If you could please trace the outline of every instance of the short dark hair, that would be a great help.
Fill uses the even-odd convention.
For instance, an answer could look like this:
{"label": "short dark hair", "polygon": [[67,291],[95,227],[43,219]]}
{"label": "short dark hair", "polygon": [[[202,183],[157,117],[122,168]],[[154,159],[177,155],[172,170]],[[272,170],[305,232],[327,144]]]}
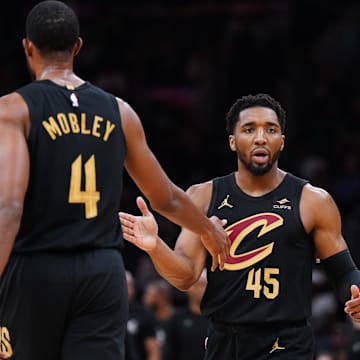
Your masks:
{"label": "short dark hair", "polygon": [[234,133],[235,126],[239,119],[239,115],[242,110],[253,107],[258,106],[269,108],[275,111],[277,115],[281,130],[283,132],[285,131],[286,117],[286,112],[282,107],[279,102],[272,98],[270,95],[260,93],[255,95],[250,95],[244,96],[236,100],[236,102],[232,105],[230,109],[226,115],[226,130],[229,135]]}
{"label": "short dark hair", "polygon": [[41,52],[62,51],[71,51],[80,33],[80,28],[78,18],[74,11],[67,5],[61,1],[49,0],[39,2],[31,9],[27,16],[25,25],[27,38],[32,41]]}

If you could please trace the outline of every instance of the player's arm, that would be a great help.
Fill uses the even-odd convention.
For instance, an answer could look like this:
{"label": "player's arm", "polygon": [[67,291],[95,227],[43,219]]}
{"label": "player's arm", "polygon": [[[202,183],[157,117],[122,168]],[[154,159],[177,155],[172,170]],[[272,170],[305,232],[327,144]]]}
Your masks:
{"label": "player's arm", "polygon": [[[198,280],[204,268],[207,254],[206,250],[197,234],[191,231],[186,228],[182,228],[173,251],[158,235],[158,226],[153,216],[147,207],[145,201],[141,198],[137,198],[137,204],[143,216],[135,216],[130,214],[124,213],[119,214],[124,236],[124,238],[148,253],[156,269],[162,277],[166,279],[172,285],[181,290],[186,290]],[[188,191],[196,203],[202,208],[202,204],[209,201],[208,197],[210,184],[206,183],[189,189]],[[214,218],[213,221],[218,221],[220,227],[224,224]]]}
{"label": "player's arm", "polygon": [[0,204],[0,277],[7,263],[15,238],[19,229],[22,213],[24,199],[28,183],[29,173],[29,158],[28,149],[26,141],[26,131],[24,118],[28,118],[28,110],[26,105],[19,94],[13,93],[0,98]]}
{"label": "player's arm", "polygon": [[190,230],[201,236],[201,240],[212,256],[213,258],[213,270],[220,264],[222,270],[225,259],[229,252],[229,242],[225,232],[219,224],[210,221],[193,203],[187,194],[170,180],[149,147],[147,143],[143,127],[139,118],[133,109],[125,102],[118,100],[119,104],[123,130],[126,138],[127,153],[125,163],[126,170],[134,181],[137,186],[149,201],[152,208],[163,216],[177,224]]}
{"label": "player's arm", "polygon": [[347,312],[357,321],[360,321],[360,312],[360,296],[358,290],[360,283],[360,273],[353,260],[341,232],[341,217],[337,205],[331,196],[325,190],[308,185],[304,189],[302,198],[301,213],[302,218],[307,231],[312,233],[315,246],[316,255],[320,259],[324,269],[331,282],[334,286],[340,300],[344,303],[349,299],[353,298],[350,303],[345,306],[350,306]]}

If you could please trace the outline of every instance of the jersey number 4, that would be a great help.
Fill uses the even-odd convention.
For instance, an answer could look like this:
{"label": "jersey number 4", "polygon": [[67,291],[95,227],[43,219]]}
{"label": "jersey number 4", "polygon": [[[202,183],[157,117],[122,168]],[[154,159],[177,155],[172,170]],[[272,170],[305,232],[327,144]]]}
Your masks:
{"label": "jersey number 4", "polygon": [[96,190],[96,173],[95,156],[93,155],[86,161],[84,165],[85,175],[85,190],[81,190],[82,176],[82,170],[83,166],[82,159],[82,155],[79,155],[72,164],[71,169],[71,173],[69,194],[68,203],[84,204],[85,208],[85,218],[88,219],[96,217],[98,215],[98,211],[97,204],[100,199],[100,192]]}

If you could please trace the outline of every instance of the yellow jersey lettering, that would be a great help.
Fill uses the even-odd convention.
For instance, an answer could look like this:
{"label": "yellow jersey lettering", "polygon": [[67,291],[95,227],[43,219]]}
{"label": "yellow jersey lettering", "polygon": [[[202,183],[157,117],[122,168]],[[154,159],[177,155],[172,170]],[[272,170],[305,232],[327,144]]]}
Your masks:
{"label": "yellow jersey lettering", "polygon": [[99,131],[98,131],[100,127],[101,123],[102,121],[103,123],[103,118],[99,116],[96,115],[94,118],[94,120],[92,130],[92,135],[98,137],[102,136],[101,135]]}
{"label": "yellow jersey lettering", "polygon": [[90,130],[86,128],[86,115],[85,113],[81,113],[81,134],[88,135],[90,134]]}
{"label": "yellow jersey lettering", "polygon": [[42,121],[42,125],[45,130],[52,140],[56,140],[60,136],[70,134],[75,134],[90,135],[101,139],[105,142],[107,142],[110,136],[116,127],[116,124],[108,120],[105,121],[103,117],[96,115],[91,119],[88,118],[86,113],[82,113],[79,115],[75,113],[57,113],[56,116],[49,116],[47,120]]}
{"label": "yellow jersey lettering", "polygon": [[103,139],[106,142],[108,140],[110,135],[115,128],[115,124],[114,124],[109,121],[106,122],[106,126],[105,133]]}
{"label": "yellow jersey lettering", "polygon": [[56,140],[57,135],[58,136],[62,136],[62,133],[59,126],[58,125],[55,120],[53,116],[49,117],[48,122],[44,121],[42,123],[43,126],[49,135],[52,140]]}
{"label": "yellow jersey lettering", "polygon": [[62,130],[64,134],[69,134],[71,129],[70,128],[68,120],[65,114],[64,113],[61,113],[57,114],[57,119],[61,129]]}
{"label": "yellow jersey lettering", "polygon": [[74,113],[68,113],[69,121],[72,133],[78,133],[80,132],[80,128],[78,118],[76,114]]}
{"label": "yellow jersey lettering", "polygon": [[11,357],[13,354],[13,349],[10,340],[10,334],[8,329],[4,326],[0,327],[0,350],[5,353],[8,357]]}

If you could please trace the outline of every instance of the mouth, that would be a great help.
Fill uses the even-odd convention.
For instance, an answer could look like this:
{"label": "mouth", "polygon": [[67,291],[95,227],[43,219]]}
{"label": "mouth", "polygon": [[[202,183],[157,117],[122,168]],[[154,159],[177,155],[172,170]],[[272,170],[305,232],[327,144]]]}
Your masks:
{"label": "mouth", "polygon": [[262,165],[268,163],[270,157],[268,152],[264,149],[257,149],[252,152],[251,156],[253,160],[256,164]]}

